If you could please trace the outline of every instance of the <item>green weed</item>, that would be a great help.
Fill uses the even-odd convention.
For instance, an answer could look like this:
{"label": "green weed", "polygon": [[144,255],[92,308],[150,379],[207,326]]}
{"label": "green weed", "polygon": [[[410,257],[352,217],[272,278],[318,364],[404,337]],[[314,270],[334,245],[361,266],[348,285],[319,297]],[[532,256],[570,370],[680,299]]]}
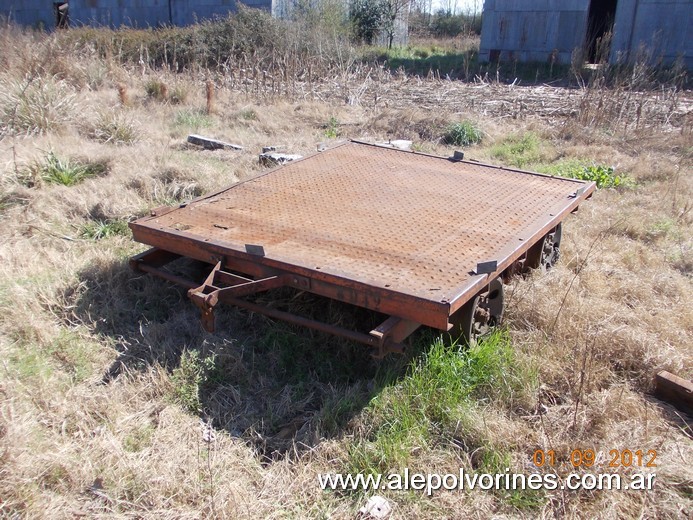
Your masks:
{"label": "green weed", "polygon": [[[470,424],[470,419],[480,400],[492,399],[510,403],[524,391],[528,381],[534,381],[533,373],[516,360],[508,334],[503,331],[496,331],[485,340],[465,350],[456,345],[448,346],[441,338],[437,339],[425,355],[419,360],[413,362],[406,376],[372,400],[366,411],[367,419],[373,423],[371,432],[364,441],[353,445],[349,455],[349,465],[355,471],[379,472],[408,466],[415,451],[429,446],[436,438],[456,435],[457,430]],[[470,442],[483,450],[482,466],[489,468],[506,464],[505,455],[495,450],[486,439],[471,439]]]}
{"label": "green weed", "polygon": [[189,129],[193,131],[198,131],[199,129],[211,127],[213,123],[213,119],[202,111],[189,109],[187,110],[182,110],[175,115],[174,122],[174,126]]}
{"label": "green weed", "polygon": [[444,142],[447,144],[458,146],[468,146],[480,143],[483,137],[482,133],[472,121],[463,121],[462,122],[454,123],[448,126],[445,131],[443,138]]}
{"label": "green weed", "polygon": [[608,188],[631,187],[635,185],[634,180],[627,176],[616,174],[614,167],[599,165],[589,165],[577,160],[566,160],[547,166],[541,166],[537,167],[537,171],[544,173],[582,180],[595,182],[598,188]]}
{"label": "green weed", "polygon": [[200,389],[208,380],[210,373],[214,371],[215,361],[214,356],[201,357],[199,352],[186,350],[182,353],[179,366],[174,370],[172,375],[173,389],[173,399],[181,405],[191,413],[197,413],[201,412]]}
{"label": "green weed", "polygon": [[325,126],[326,130],[325,131],[325,135],[327,138],[334,139],[339,136],[339,121],[332,115]]}
{"label": "green weed", "polygon": [[522,168],[527,165],[540,162],[543,158],[541,139],[535,133],[529,132],[524,134],[510,136],[505,139],[491,148],[491,156],[499,160],[508,165]]}
{"label": "green weed", "polygon": [[103,220],[91,221],[83,225],[80,230],[80,236],[94,241],[115,236],[125,236],[129,235],[129,231],[128,222],[120,219],[114,220]]}
{"label": "green weed", "polygon": [[51,150],[43,161],[37,162],[30,166],[28,170],[21,180],[23,184],[29,187],[35,186],[40,180],[50,184],[59,184],[65,186],[73,186],[91,177],[102,175],[107,171],[107,165],[101,162],[84,162],[68,158],[60,158]]}

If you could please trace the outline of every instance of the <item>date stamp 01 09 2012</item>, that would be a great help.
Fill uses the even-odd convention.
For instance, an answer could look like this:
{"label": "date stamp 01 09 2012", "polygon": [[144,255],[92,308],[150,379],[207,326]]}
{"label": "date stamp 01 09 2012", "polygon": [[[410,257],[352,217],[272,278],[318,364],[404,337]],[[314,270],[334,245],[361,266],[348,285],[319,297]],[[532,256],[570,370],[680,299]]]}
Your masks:
{"label": "date stamp 01 09 2012", "polygon": [[[657,467],[656,459],[657,457],[657,451],[653,449],[648,450],[612,449],[607,452],[590,449],[573,449],[570,454],[568,462],[574,468],[588,468],[605,465],[609,468],[653,468]],[[538,449],[533,452],[532,461],[536,467],[554,467],[561,462],[556,455],[555,451],[551,449],[548,450]]]}

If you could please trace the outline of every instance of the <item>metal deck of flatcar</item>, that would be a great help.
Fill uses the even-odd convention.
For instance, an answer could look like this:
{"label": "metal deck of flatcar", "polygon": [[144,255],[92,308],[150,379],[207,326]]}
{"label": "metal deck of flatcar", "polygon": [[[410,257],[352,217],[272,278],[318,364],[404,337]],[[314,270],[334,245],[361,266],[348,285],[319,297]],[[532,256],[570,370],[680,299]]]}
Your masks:
{"label": "metal deck of flatcar", "polygon": [[595,187],[592,183],[449,159],[350,141],[176,208],[160,210],[131,224],[135,240],[178,255],[199,259],[257,277],[279,272],[301,278],[301,288],[398,317],[446,330],[449,317],[493,277],[498,276],[591,194]]}

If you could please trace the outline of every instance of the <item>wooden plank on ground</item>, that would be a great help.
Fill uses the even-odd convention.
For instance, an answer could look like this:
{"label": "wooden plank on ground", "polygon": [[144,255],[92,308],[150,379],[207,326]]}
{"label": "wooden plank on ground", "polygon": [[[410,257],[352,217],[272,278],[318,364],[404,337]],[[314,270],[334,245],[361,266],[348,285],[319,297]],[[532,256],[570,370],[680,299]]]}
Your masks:
{"label": "wooden plank on ground", "polygon": [[685,412],[693,415],[693,382],[666,371],[660,371],[655,378],[655,393],[659,398],[668,402]]}
{"label": "wooden plank on ground", "polygon": [[206,149],[214,150],[217,149],[222,149],[243,150],[243,147],[239,145],[201,136],[200,135],[190,134],[187,140],[189,143],[204,147]]}

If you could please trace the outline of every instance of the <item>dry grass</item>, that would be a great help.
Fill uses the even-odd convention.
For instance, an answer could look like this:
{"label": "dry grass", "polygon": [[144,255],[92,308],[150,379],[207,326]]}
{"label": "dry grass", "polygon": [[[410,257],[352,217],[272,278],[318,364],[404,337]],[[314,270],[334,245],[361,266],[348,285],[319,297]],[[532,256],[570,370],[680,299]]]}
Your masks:
{"label": "dry grass", "polygon": [[[206,74],[144,71],[97,59],[36,61],[54,43],[9,28],[0,31],[3,46],[18,52],[0,55],[3,85],[20,83],[30,69],[36,85],[61,85],[76,108],[52,125],[18,127],[0,111],[4,132],[0,139],[0,360],[0,513],[30,517],[257,518],[353,518],[365,495],[320,492],[316,482],[317,472],[361,469],[377,460],[379,469],[453,472],[508,467],[528,473],[534,448],[552,448],[563,458],[574,448],[658,450],[657,486],[653,492],[595,492],[504,495],[484,492],[440,493],[431,498],[416,493],[386,492],[397,518],[527,517],[686,518],[693,513],[690,420],[649,395],[654,372],[664,369],[693,378],[693,301],[691,288],[692,166],[691,92],[639,93],[617,114],[608,93],[422,80],[376,71],[295,83],[289,90],[217,78],[212,111]],[[449,155],[441,139],[448,124],[465,120],[473,122],[484,133],[483,143],[466,149],[469,156],[490,161],[509,136],[534,135],[541,152],[529,159],[528,167],[569,159],[611,165],[636,180],[633,188],[600,191],[566,222],[561,263],[547,275],[515,280],[508,289],[507,336],[495,351],[456,353],[439,348],[431,331],[415,336],[411,357],[372,361],[361,347],[231,309],[219,312],[218,334],[202,333],[196,311],[180,290],[127,269],[127,258],[143,248],[121,232],[85,235],[84,230],[127,221],[161,204],[176,203],[260,173],[256,152],[263,146],[280,144],[297,153],[310,153],[333,121],[341,138],[412,138],[419,149]],[[108,164],[108,174],[67,186],[43,183],[27,189],[21,182],[21,172],[43,158],[42,149]],[[281,293],[268,296],[277,302],[347,326],[366,323],[374,317],[309,297],[295,299]],[[184,137],[193,130],[245,145],[246,152],[202,151],[185,146]],[[181,104],[149,102],[146,87],[155,83],[180,86],[188,94]],[[447,369],[459,362],[481,367],[479,383],[460,387]],[[137,139],[103,138],[94,131],[116,130],[136,126]],[[608,100],[607,117],[594,121],[598,99]],[[104,71],[100,83],[88,80],[87,71]],[[412,395],[429,395],[427,401],[410,400]]]}

